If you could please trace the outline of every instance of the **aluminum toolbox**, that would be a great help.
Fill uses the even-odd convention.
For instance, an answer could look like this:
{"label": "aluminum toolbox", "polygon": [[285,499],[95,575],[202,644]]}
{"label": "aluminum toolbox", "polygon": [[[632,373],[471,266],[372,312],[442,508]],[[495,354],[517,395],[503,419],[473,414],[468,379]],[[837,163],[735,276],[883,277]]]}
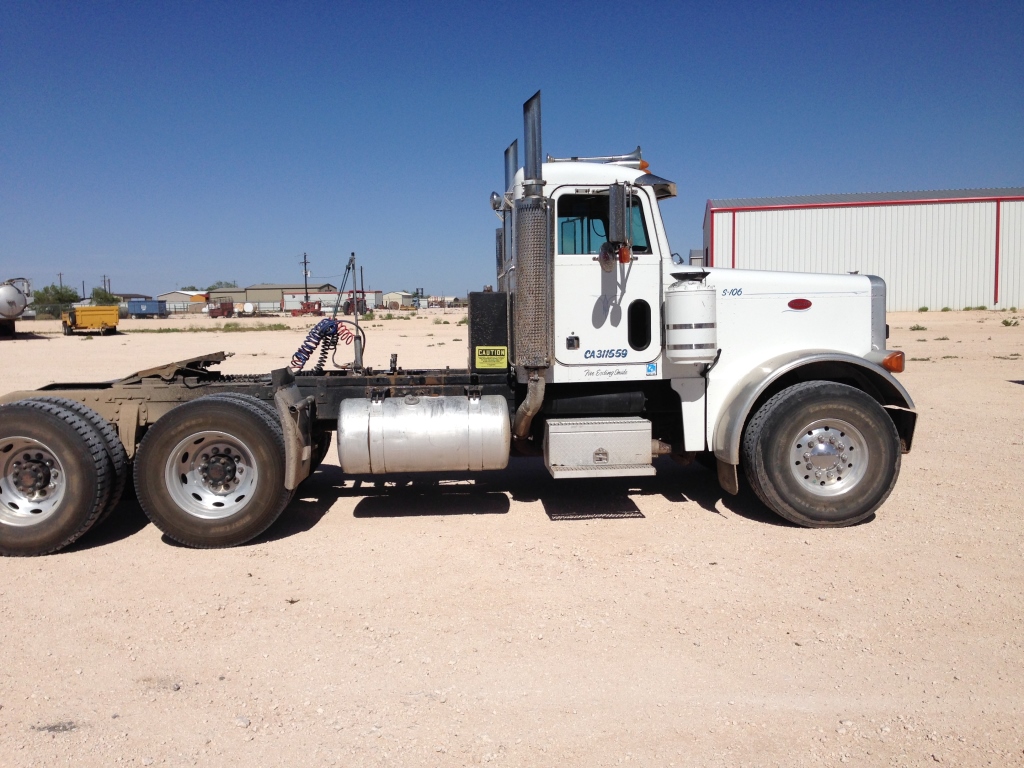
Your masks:
{"label": "aluminum toolbox", "polygon": [[605,418],[549,419],[546,423],[544,450],[546,467],[554,478],[631,476],[654,475],[655,469],[651,462],[651,421],[638,417]]}

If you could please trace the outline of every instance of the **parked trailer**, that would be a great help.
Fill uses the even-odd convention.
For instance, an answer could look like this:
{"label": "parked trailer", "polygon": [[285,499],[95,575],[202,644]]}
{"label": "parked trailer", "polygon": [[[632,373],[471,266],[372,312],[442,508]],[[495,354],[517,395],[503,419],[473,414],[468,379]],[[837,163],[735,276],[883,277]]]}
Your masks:
{"label": "parked trailer", "polygon": [[[524,107],[526,167],[518,166],[518,141],[505,150],[505,191],[490,199],[503,224],[496,232],[497,291],[469,295],[467,368],[402,370],[393,354],[388,370],[375,371],[361,363],[366,337],[358,318],[324,318],[310,331],[288,368],[252,375],[223,375],[214,368],[226,354],[211,354],[142,371],[114,382],[60,384],[0,398],[0,553],[25,556],[53,551],[73,541],[114,507],[131,468],[140,505],[167,537],[194,547],[231,546],[250,540],[271,525],[325,454],[335,434],[341,471],[355,478],[417,472],[472,472],[504,469],[512,456],[542,456],[551,476],[585,482],[588,478],[653,475],[656,455],[713,464],[725,492],[738,493],[741,473],[763,504],[795,524],[837,528],[866,520],[883,504],[898,478],[902,454],[911,449],[917,414],[910,396],[892,374],[903,370],[903,352],[886,350],[885,283],[876,277],[705,269],[673,263],[659,206],[675,194],[675,184],[648,172],[640,154],[541,161],[539,92]],[[353,362],[331,369],[327,360],[350,345]]]}
{"label": "parked trailer", "polygon": [[167,303],[165,300],[129,300],[127,307],[128,314],[131,319],[146,318],[164,318],[168,317]]}
{"label": "parked trailer", "polygon": [[78,331],[97,332],[103,335],[116,332],[119,319],[119,308],[116,304],[108,306],[83,306],[73,307],[68,311],[62,313],[62,331],[64,335],[72,335]]}

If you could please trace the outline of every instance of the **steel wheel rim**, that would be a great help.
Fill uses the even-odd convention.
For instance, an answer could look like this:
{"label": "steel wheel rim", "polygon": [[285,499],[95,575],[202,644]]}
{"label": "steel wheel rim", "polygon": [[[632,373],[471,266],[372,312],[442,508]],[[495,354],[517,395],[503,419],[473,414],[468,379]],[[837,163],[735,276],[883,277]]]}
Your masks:
{"label": "steel wheel rim", "polygon": [[252,453],[246,445],[236,437],[222,431],[202,431],[182,439],[169,455],[165,465],[165,484],[174,502],[189,515],[206,520],[217,520],[229,517],[239,512],[252,500],[258,479],[258,470]]}
{"label": "steel wheel rim", "polygon": [[850,423],[841,419],[819,419],[808,424],[792,435],[788,454],[790,470],[799,486],[814,495],[825,497],[834,497],[848,493],[864,479],[868,471],[870,456],[867,444],[862,433]]}
{"label": "steel wheel rim", "polygon": [[0,523],[16,527],[25,527],[38,524],[52,516],[63,502],[67,487],[64,469],[55,452],[43,443],[32,438],[21,436],[13,436],[0,441]]}

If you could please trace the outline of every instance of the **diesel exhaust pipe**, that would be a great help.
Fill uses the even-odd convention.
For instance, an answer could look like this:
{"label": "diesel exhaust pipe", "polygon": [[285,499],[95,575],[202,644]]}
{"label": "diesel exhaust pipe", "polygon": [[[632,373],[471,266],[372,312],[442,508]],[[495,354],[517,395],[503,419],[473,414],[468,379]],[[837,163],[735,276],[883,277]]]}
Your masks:
{"label": "diesel exhaust pipe", "polygon": [[[552,322],[553,316],[553,229],[551,201],[543,197],[540,90],[523,105],[525,145],[523,196],[515,202],[516,289],[513,305],[513,327],[517,368],[528,373],[528,390],[526,398],[517,410],[513,428],[514,437],[519,440],[529,437],[532,420],[541,409],[544,395],[544,371],[552,364],[553,352]],[[509,153],[506,153],[506,170],[509,166]]]}
{"label": "diesel exhaust pipe", "polygon": [[540,410],[543,403],[545,384],[545,379],[534,371],[529,381],[527,396],[516,412],[512,431],[514,440],[525,440],[529,435],[533,418]]}
{"label": "diesel exhaust pipe", "polygon": [[512,186],[518,169],[518,140],[514,140],[506,149],[504,155],[504,172],[505,184],[503,194],[508,193]]}
{"label": "diesel exhaust pipe", "polygon": [[524,122],[525,148],[524,187],[524,197],[540,197],[543,193],[543,182],[541,178],[542,156],[541,125],[541,95],[539,90],[523,106]]}

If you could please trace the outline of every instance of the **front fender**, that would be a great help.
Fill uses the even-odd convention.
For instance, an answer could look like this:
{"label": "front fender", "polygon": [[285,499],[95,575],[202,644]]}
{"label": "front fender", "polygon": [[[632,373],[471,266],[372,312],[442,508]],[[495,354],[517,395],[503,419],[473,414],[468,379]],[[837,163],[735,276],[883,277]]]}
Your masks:
{"label": "front fender", "polygon": [[740,449],[745,425],[755,405],[763,396],[795,383],[811,380],[853,380],[884,407],[890,410],[906,452],[910,447],[916,420],[915,406],[909,394],[899,381],[887,371],[869,360],[851,354],[823,351],[801,351],[778,355],[753,368],[730,392],[715,426],[712,448],[717,459],[728,464],[738,465],[740,461]]}

